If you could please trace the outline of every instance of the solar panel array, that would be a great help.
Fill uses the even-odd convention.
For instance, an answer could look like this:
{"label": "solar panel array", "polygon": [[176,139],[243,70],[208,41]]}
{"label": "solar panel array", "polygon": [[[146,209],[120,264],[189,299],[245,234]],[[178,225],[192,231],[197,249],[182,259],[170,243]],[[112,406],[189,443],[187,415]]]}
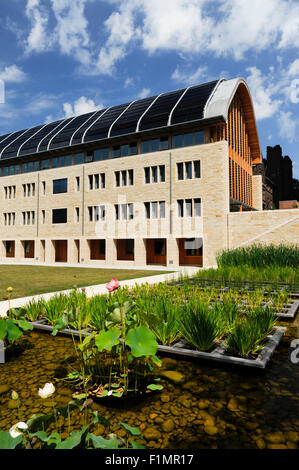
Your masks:
{"label": "solar panel array", "polygon": [[116,137],[136,133],[134,132],[153,130],[169,126],[204,119],[204,108],[218,81],[213,81],[208,83],[178,90],[143,99],[129,103],[104,109],[24,130],[0,136],[0,159],[4,160],[9,158],[20,157],[61,148],[66,148],[83,143],[94,142],[111,137]]}

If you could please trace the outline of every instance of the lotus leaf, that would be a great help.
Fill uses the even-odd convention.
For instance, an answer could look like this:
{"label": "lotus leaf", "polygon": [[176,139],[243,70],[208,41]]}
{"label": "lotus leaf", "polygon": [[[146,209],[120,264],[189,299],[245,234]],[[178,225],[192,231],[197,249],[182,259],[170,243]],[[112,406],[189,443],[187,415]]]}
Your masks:
{"label": "lotus leaf", "polygon": [[114,345],[115,346],[120,343],[119,342],[119,338],[121,334],[120,330],[116,327],[114,327],[107,331],[103,330],[99,332],[99,333],[95,338],[95,343],[100,353],[104,350],[110,351]]}
{"label": "lotus leaf", "polygon": [[147,326],[141,326],[134,329],[130,329],[126,337],[126,343],[131,349],[132,355],[135,357],[148,356],[152,356],[156,354],[158,346],[155,336]]}

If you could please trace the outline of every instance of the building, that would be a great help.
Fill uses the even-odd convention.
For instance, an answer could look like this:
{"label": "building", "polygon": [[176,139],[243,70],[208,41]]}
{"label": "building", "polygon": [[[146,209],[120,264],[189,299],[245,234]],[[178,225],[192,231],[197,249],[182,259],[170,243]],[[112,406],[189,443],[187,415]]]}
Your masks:
{"label": "building", "polygon": [[261,163],[261,154],[253,106],[248,87],[242,78],[219,80],[166,93],[5,135],[0,138],[0,261],[40,263],[68,262],[74,264],[127,266],[163,265],[173,267],[185,265],[210,266],[215,265],[217,251],[255,241],[282,240],[281,226],[287,227],[285,238],[293,241],[299,234],[297,216],[299,211],[262,211],[262,175],[253,175],[252,166]]}
{"label": "building", "polygon": [[265,161],[263,158],[262,163],[254,165],[253,166],[253,175],[261,175],[262,177],[262,202],[263,210],[269,210],[273,209],[273,191],[274,185],[272,181],[266,176],[265,171]]}
{"label": "building", "polygon": [[289,156],[282,156],[282,150],[280,145],[277,145],[273,147],[267,146],[267,153],[265,161],[264,159],[265,169],[265,176],[272,182],[273,186],[273,201],[275,208],[279,208],[279,201],[287,201],[293,199],[293,175],[292,162]]}

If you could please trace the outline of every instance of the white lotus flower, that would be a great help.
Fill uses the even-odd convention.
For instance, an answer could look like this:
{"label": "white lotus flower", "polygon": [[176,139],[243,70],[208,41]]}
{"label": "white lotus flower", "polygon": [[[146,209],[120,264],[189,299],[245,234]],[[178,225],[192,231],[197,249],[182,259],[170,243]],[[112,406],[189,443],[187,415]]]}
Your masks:
{"label": "white lotus flower", "polygon": [[53,384],[54,383],[46,383],[42,389],[40,388],[39,387],[38,395],[42,398],[44,399],[50,397],[55,392],[55,388]]}
{"label": "white lotus flower", "polygon": [[111,390],[110,391],[109,390],[107,394],[108,396],[112,395],[113,391]]}
{"label": "white lotus flower", "polygon": [[18,423],[14,425],[10,428],[9,432],[11,436],[11,437],[15,438],[23,434],[24,431],[28,429],[28,427],[26,423],[22,422],[18,422]]}

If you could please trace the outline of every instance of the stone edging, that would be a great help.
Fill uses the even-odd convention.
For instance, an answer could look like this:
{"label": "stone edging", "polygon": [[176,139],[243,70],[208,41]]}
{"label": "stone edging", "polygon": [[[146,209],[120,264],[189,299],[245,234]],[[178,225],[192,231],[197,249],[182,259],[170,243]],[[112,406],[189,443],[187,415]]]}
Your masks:
{"label": "stone edging", "polygon": [[[233,364],[255,368],[264,369],[268,363],[274,351],[287,330],[287,327],[274,327],[275,332],[272,335],[268,336],[268,341],[260,352],[259,356],[255,359],[248,359],[225,355],[225,347],[221,344],[218,346],[210,353],[193,350],[188,349],[184,347],[187,343],[183,341],[180,341],[173,346],[168,346],[158,345],[158,351],[160,352],[173,354],[188,357],[202,359],[206,359],[224,363]],[[31,322],[35,329],[49,332],[53,330],[53,326],[45,324],[43,320],[35,322]],[[74,336],[79,337],[79,332],[75,330],[66,329],[61,331],[57,334],[65,334],[69,336]],[[89,327],[86,331],[82,330],[81,337],[91,336],[92,331]]]}

